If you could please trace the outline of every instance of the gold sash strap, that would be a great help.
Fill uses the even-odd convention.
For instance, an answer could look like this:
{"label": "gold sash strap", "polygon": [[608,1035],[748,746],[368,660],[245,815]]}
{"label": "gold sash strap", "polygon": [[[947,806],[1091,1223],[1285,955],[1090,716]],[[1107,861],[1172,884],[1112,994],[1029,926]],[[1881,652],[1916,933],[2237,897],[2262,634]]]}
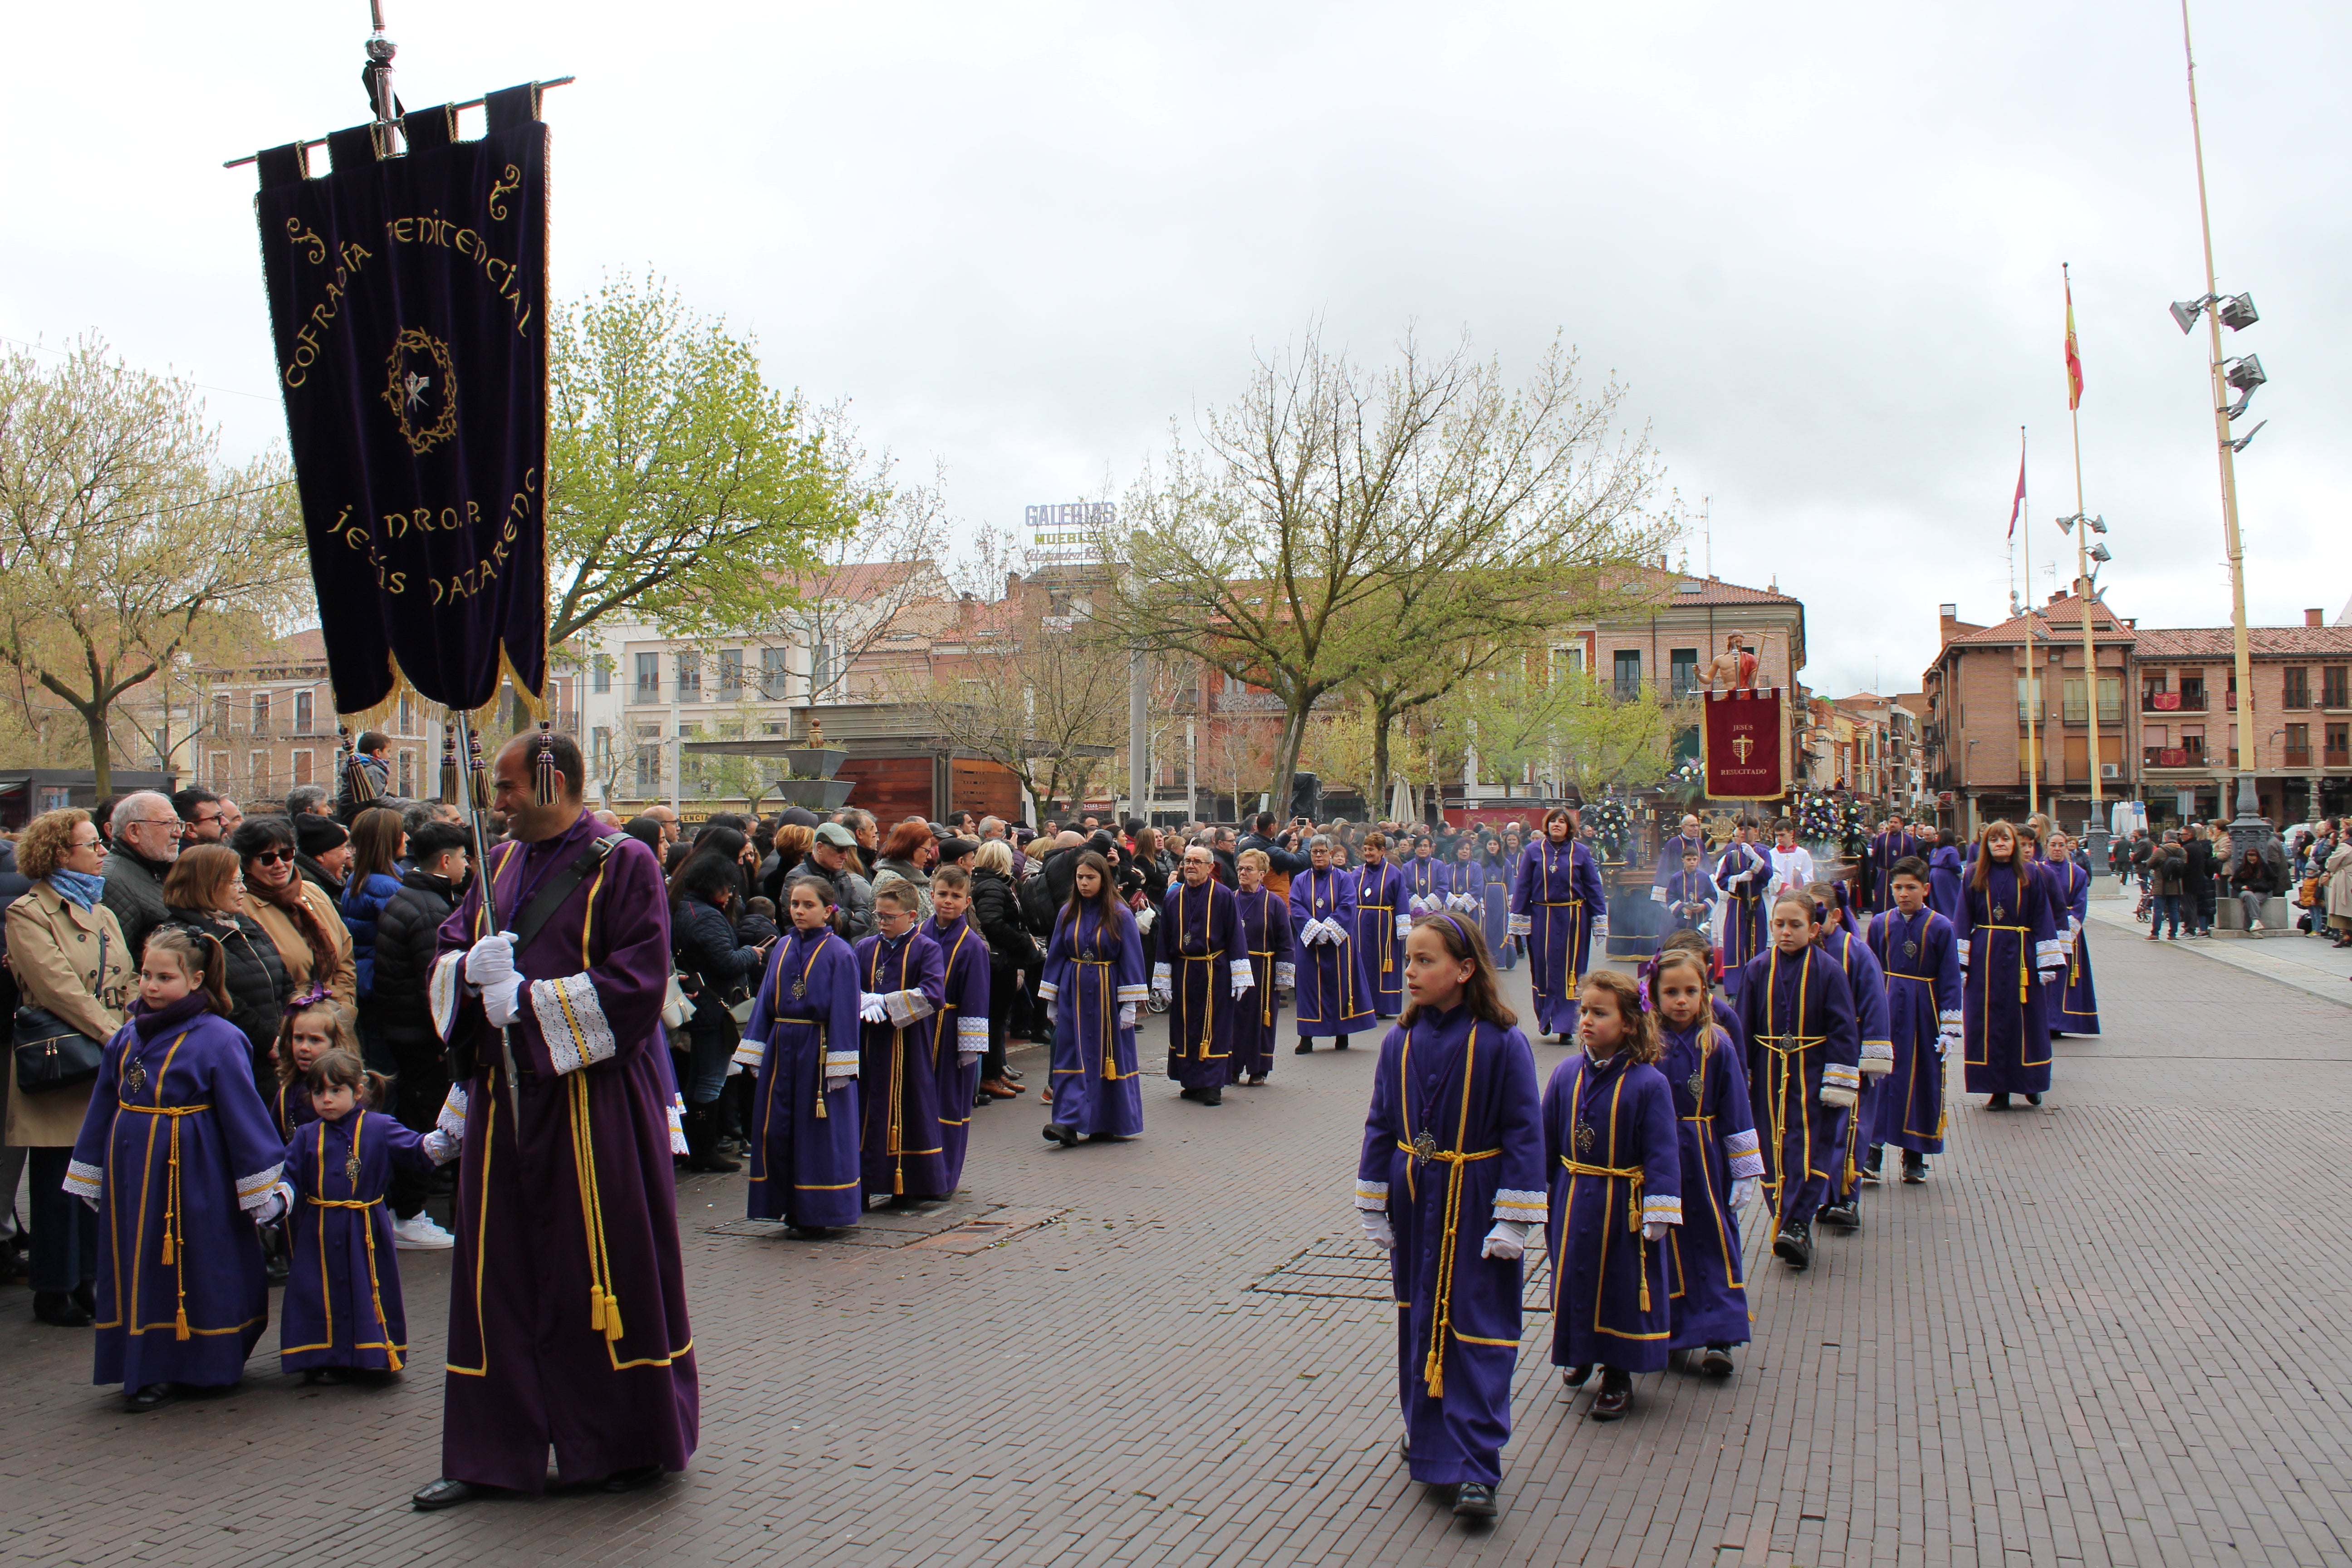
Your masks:
{"label": "gold sash strap", "polygon": [[388,1370],[397,1372],[404,1364],[397,1346],[393,1343],[389,1326],[382,1306],[373,1217],[363,1213],[384,1201],[380,1197],[362,1200],[331,1200],[311,1196],[306,1200],[316,1207],[362,1211],[362,1228],[370,1278],[372,1303],[380,1331],[383,1335],[388,1361]]}
{"label": "gold sash strap", "polygon": [[[1975,931],[2002,931],[2014,932],[2020,936],[2020,981],[2019,1000],[2021,1005],[2029,999],[2029,983],[2032,972],[2032,932],[2030,928],[2015,925],[2000,925],[1988,924],[1975,927]],[[1987,969],[1987,999],[1989,1003],[1990,973]]]}
{"label": "gold sash strap", "polygon": [[[135,1104],[117,1099],[120,1110],[168,1118],[170,1130],[166,1198],[160,1263],[174,1268],[176,1300],[174,1340],[186,1341],[191,1338],[184,1305],[184,1237],[183,1228],[181,1118],[213,1109],[209,1102],[178,1107]],[[132,1322],[136,1321],[134,1302]]]}
{"label": "gold sash strap", "polygon": [[[1652,1309],[1647,1278],[1646,1238],[1642,1232],[1642,1206],[1646,1167],[1611,1167],[1589,1164],[1562,1156],[1561,1166],[1574,1175],[1626,1181],[1630,1185],[1627,1212],[1629,1230],[1637,1239],[1640,1249],[1640,1310],[1646,1313]],[[1566,1243],[1564,1236],[1559,1242],[1564,1253]]]}
{"label": "gold sash strap", "polygon": [[[1102,1078],[1116,1081],[1116,1009],[1114,976],[1107,972],[1100,979],[1102,1007]],[[1073,957],[1069,962],[1075,965],[1097,967],[1108,971],[1115,969],[1115,961]]]}
{"label": "gold sash strap", "polygon": [[1262,1023],[1265,1027],[1271,1028],[1274,1022],[1275,961],[1276,955],[1273,950],[1249,950],[1252,959],[1262,958],[1267,960],[1263,984],[1258,987],[1262,1004]]}
{"label": "gold sash strap", "polygon": [[[1499,1148],[1479,1151],[1432,1149],[1424,1155],[1410,1141],[1399,1140],[1399,1148],[1420,1158],[1433,1159],[1446,1165],[1448,1172],[1441,1244],[1433,1298],[1434,1311],[1430,1345],[1424,1363],[1423,1378],[1431,1399],[1444,1398],[1444,1363],[1445,1338],[1451,1331],[1451,1302],[1464,1175],[1466,1164],[1499,1155]],[[1473,1023],[1464,1047],[1464,1079],[1455,1141],[1457,1146],[1465,1140],[1475,1070],[1477,1025]],[[1399,1054],[1401,1107],[1410,1106],[1409,1032],[1405,1049]],[[1408,1190],[1418,1199],[1408,1164]]]}

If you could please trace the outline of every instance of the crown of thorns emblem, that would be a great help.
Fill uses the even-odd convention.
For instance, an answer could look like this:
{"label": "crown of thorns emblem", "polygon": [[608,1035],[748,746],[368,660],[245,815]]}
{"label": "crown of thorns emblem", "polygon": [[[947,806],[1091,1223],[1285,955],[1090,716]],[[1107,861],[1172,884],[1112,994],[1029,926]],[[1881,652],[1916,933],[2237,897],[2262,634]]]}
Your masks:
{"label": "crown of thorns emblem", "polygon": [[404,328],[397,333],[387,363],[387,381],[383,395],[413,452],[420,456],[455,434],[457,419],[454,365],[446,344],[420,330]]}

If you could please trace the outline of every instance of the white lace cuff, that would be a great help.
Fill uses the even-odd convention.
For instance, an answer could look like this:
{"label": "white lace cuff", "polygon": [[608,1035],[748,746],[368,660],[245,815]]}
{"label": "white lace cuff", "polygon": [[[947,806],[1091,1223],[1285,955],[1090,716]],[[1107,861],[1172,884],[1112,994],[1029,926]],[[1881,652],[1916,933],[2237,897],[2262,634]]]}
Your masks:
{"label": "white lace cuff", "polygon": [[937,1010],[927,997],[918,991],[907,990],[887,994],[884,997],[885,1009],[890,1022],[896,1026],[902,1029],[932,1015]]}
{"label": "white lace cuff", "polygon": [[1119,985],[1116,994],[1118,1003],[1140,1005],[1148,1000],[1149,993],[1148,987],[1142,984]]}
{"label": "white lace cuff", "polygon": [[762,1063],[767,1047],[766,1041],[746,1037],[740,1040],[732,1058],[732,1063],[757,1072]]}
{"label": "white lace cuff", "polygon": [[1675,1226],[1683,1224],[1682,1200],[1679,1195],[1653,1194],[1645,1194],[1643,1200],[1642,1219],[1643,1223],[1660,1223]]}
{"label": "white lace cuff", "polygon": [[1864,1076],[1876,1076],[1891,1073],[1894,1064],[1891,1041],[1880,1040],[1865,1040],[1862,1044],[1859,1069]]}
{"label": "white lace cuff", "polygon": [[460,950],[441,955],[428,977],[428,1005],[436,1035],[446,1042],[454,1028],[462,989],[462,965],[465,953]]}
{"label": "white lace cuff", "polygon": [[103,1187],[103,1167],[78,1161],[69,1161],[68,1173],[62,1184],[65,1191],[96,1204],[101,1194]]}
{"label": "white lace cuff", "polygon": [[1172,968],[1169,963],[1159,963],[1154,965],[1152,973],[1152,984],[1159,989],[1172,989]]}
{"label": "white lace cuff", "polygon": [[1962,1010],[1955,1008],[1941,1011],[1938,1016],[1939,1028],[1941,1032],[1959,1032],[1964,1025],[1964,1016]]}
{"label": "white lace cuff", "polygon": [[1255,975],[1253,966],[1247,958],[1232,960],[1229,966],[1232,980],[1255,987]]}
{"label": "white lace cuff", "polygon": [[1728,1134],[1723,1144],[1729,1173],[1735,1180],[1762,1176],[1763,1171],[1757,1131],[1752,1129]]}
{"label": "white lace cuff", "polygon": [[1531,917],[1520,914],[1515,914],[1507,917],[1507,936],[1520,936],[1531,934]]}
{"label": "white lace cuff", "polygon": [[1963,969],[1969,968],[1970,960],[1970,940],[1966,938],[1957,939],[1956,945],[1958,964]]}
{"label": "white lace cuff", "polygon": [[530,981],[524,993],[539,1025],[555,1072],[560,1077],[615,1057],[618,1043],[604,1013],[592,979],[584,973],[557,979]]}
{"label": "white lace cuff", "polygon": [[1037,991],[1040,1001],[1051,1002],[1058,996],[1058,985],[1051,981],[1040,981]]}
{"label": "white lace cuff", "polygon": [[1371,1182],[1360,1178],[1355,1182],[1354,1205],[1359,1210],[1384,1212],[1389,1205],[1390,1184],[1383,1182]]}
{"label": "white lace cuff", "polygon": [[1539,1190],[1498,1189],[1494,1202],[1493,1214],[1495,1220],[1531,1224],[1543,1222],[1548,1215],[1548,1194]]}
{"label": "white lace cuff", "polygon": [[436,1130],[444,1132],[451,1139],[462,1141],[468,1107],[467,1091],[463,1085],[452,1084],[436,1116]]}
{"label": "white lace cuff", "polygon": [[1275,984],[1279,988],[1295,988],[1296,981],[1296,966],[1294,962],[1279,962],[1275,966]]}
{"label": "white lace cuff", "polygon": [[238,1178],[236,1186],[240,1208],[249,1213],[259,1209],[268,1203],[283,1173],[283,1161],[269,1165],[265,1171]]}
{"label": "white lace cuff", "polygon": [[988,1049],[989,1033],[989,1019],[985,1017],[960,1016],[957,1020],[957,1047],[960,1054],[967,1055],[982,1054]]}
{"label": "white lace cuff", "polygon": [[685,1107],[681,1094],[674,1093],[671,1101],[666,1109],[671,1152],[675,1155],[685,1155],[691,1152],[684,1131]]}
{"label": "white lace cuff", "polygon": [[1828,1063],[1823,1068],[1823,1081],[1824,1090],[1835,1089],[1852,1091],[1859,1087],[1859,1069],[1857,1066],[1840,1063]]}

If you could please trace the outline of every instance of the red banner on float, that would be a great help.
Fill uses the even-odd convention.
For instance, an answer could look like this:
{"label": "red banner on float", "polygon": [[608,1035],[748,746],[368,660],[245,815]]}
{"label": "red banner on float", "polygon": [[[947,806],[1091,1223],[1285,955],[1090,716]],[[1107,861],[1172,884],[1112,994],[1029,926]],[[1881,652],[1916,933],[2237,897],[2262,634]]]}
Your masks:
{"label": "red banner on float", "polygon": [[1705,695],[1701,745],[1707,795],[1715,799],[1776,800],[1784,795],[1782,694],[1776,689],[1711,691]]}

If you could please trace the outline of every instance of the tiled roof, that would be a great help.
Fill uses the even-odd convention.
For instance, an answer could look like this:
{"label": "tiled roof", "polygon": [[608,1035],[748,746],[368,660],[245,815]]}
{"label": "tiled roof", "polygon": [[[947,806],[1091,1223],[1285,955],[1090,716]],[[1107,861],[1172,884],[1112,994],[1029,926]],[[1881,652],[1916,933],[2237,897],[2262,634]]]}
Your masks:
{"label": "tiled roof", "polygon": [[[1986,628],[1955,637],[1946,647],[2019,645],[2025,641],[2027,619],[2030,614],[2037,638],[2071,641],[2079,645],[2082,633],[2081,600],[2071,595]],[[2123,626],[2103,602],[2095,607],[2093,616],[2094,641],[2100,644],[2130,644],[2138,640],[2143,647],[2148,633]]]}
{"label": "tiled roof", "polygon": [[[1615,585],[1641,588],[1655,595],[1661,605],[1690,605],[1701,607],[1737,605],[1801,605],[1797,597],[1770,589],[1760,589],[1730,583],[1716,577],[1676,573],[1658,567],[1640,567],[1612,577]],[[1681,592],[1685,584],[1697,584],[1695,592]]]}
{"label": "tiled roof", "polygon": [[[2249,647],[2254,657],[2352,657],[2352,626],[2249,626]],[[2141,658],[2206,658],[2221,661],[2234,658],[2234,636],[2231,627],[2144,629],[2138,633],[2137,653]]]}

